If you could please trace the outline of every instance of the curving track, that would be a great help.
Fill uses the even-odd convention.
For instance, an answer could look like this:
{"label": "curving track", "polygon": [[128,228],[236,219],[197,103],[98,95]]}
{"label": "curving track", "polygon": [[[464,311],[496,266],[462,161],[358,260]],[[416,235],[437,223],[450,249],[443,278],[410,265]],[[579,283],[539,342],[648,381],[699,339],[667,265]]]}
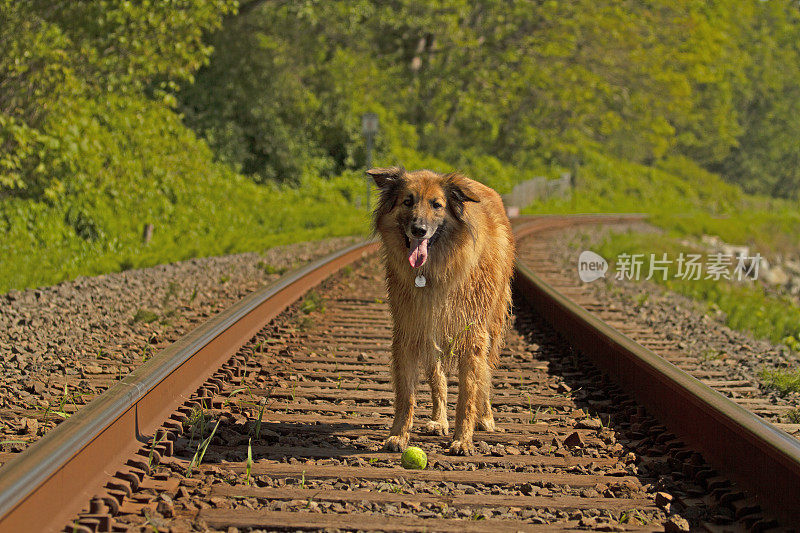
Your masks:
{"label": "curving track", "polygon": [[[501,432],[475,434],[481,454],[473,459],[445,456],[447,438],[414,435],[414,442],[428,451],[430,466],[422,472],[400,469],[397,455],[378,451],[390,422],[392,397],[387,365],[391,328],[374,243],[349,249],[285,279],[267,291],[253,295],[154,358],[0,470],[0,531],[161,529],[165,530],[293,529],[478,530],[679,530],[686,525],[674,513],[684,514],[696,527],[737,529],[795,523],[800,459],[797,442],[765,429],[753,416],[738,412],[647,352],[576,309],[521,264],[518,271],[515,325],[495,376],[494,404]],[[608,218],[551,217],[516,223],[518,238],[563,225],[594,222]],[[201,464],[186,472],[201,440],[214,433]],[[606,383],[576,347],[624,386]],[[427,414],[426,389],[421,386],[419,416]],[[341,271],[300,302],[296,300],[342,267]],[[772,485],[765,488],[763,472],[768,470]],[[565,336],[558,338],[543,317]],[[706,464],[698,450],[711,460],[717,470]],[[735,486],[721,473],[739,480]]]}

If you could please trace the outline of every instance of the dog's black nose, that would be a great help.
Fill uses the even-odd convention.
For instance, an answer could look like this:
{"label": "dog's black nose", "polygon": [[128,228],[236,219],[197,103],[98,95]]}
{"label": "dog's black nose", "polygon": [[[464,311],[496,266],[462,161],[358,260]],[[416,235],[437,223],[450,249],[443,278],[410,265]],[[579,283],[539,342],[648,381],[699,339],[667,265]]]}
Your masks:
{"label": "dog's black nose", "polygon": [[411,227],[411,232],[414,237],[420,238],[424,236],[427,232],[427,228],[428,227],[420,225],[414,224]]}

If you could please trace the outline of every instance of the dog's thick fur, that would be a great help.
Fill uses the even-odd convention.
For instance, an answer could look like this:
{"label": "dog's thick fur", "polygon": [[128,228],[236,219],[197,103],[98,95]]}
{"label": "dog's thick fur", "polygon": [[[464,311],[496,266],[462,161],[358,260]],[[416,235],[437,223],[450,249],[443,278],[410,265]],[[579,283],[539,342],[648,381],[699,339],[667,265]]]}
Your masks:
{"label": "dog's thick fur", "polygon": [[[450,454],[474,454],[473,435],[474,427],[492,432],[495,426],[490,403],[491,371],[496,365],[505,334],[511,303],[510,283],[515,255],[513,236],[500,196],[490,188],[459,174],[444,175],[426,170],[407,172],[401,167],[368,170],[380,190],[380,197],[374,216],[375,231],[381,236],[391,313],[394,321],[391,366],[395,395],[395,419],[384,448],[391,451],[401,451],[407,446],[412,425],[419,366],[425,370],[432,392],[432,418],[425,427],[429,433],[448,435],[446,372],[457,369],[459,388],[454,435]],[[425,276],[426,287],[414,286],[417,275]],[[413,253],[424,239],[427,252]]]}

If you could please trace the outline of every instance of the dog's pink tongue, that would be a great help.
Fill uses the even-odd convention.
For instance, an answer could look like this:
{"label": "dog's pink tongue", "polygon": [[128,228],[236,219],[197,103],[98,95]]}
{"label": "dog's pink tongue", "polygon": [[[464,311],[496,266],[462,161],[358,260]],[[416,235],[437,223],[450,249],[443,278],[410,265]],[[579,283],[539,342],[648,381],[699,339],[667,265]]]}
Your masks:
{"label": "dog's pink tongue", "polygon": [[427,258],[427,253],[428,239],[411,239],[411,246],[409,256],[409,261],[412,267],[413,268],[417,268],[423,265]]}

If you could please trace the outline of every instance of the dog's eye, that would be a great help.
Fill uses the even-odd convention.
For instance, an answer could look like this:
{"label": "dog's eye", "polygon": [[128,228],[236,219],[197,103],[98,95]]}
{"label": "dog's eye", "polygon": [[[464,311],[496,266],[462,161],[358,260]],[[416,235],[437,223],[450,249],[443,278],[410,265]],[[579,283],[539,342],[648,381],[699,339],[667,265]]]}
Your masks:
{"label": "dog's eye", "polygon": [[436,209],[441,209],[443,206],[443,204],[436,200],[432,200],[430,203],[433,208]]}
{"label": "dog's eye", "polygon": [[408,206],[412,206],[414,202],[412,197],[408,197],[403,203],[403,205]]}

